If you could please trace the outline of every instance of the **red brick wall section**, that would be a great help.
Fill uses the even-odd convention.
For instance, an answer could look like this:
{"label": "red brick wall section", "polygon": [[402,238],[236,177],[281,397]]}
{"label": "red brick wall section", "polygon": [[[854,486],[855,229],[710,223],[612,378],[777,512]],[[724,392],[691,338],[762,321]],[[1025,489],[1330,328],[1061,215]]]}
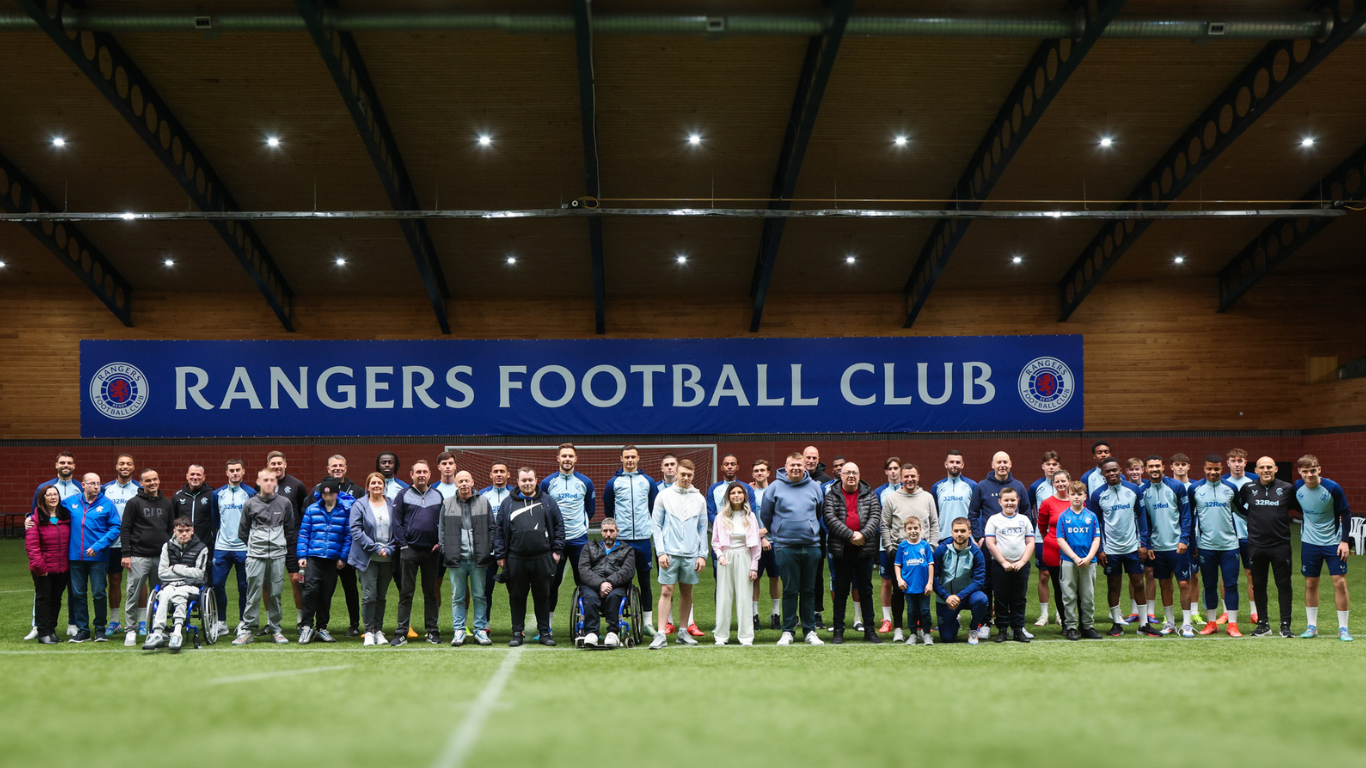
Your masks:
{"label": "red brick wall section", "polygon": [[[1012,454],[1016,477],[1028,485],[1041,476],[1040,457],[1045,450],[1057,450],[1066,469],[1078,472],[1091,468],[1090,438],[945,439],[921,440],[870,438],[865,440],[815,441],[825,463],[838,454],[859,464],[865,479],[875,486],[883,483],[882,462],[892,454],[919,466],[926,486],[943,475],[943,457],[950,448],[963,451],[969,476],[977,480],[988,473],[992,455],[1000,449]],[[1339,482],[1355,505],[1366,510],[1366,432],[1296,437],[1264,437],[1246,438],[1200,437],[1178,438],[1130,437],[1112,439],[1115,454],[1122,459],[1157,453],[1165,457],[1182,451],[1194,459],[1197,474],[1200,461],[1208,452],[1222,454],[1235,445],[1246,449],[1253,460],[1262,455],[1292,462],[1305,452],[1317,454],[1324,466],[1324,474]],[[191,463],[204,464],[211,485],[224,483],[224,465],[231,457],[245,460],[249,483],[254,481],[256,471],[264,466],[270,446],[196,445],[141,446],[131,449],[139,468],[152,467],[161,473],[164,485],[176,490],[183,485],[185,468]],[[350,457],[349,476],[359,483],[372,468],[379,452],[391,448],[399,454],[405,469],[416,458],[434,459],[444,444],[296,445],[284,446],[292,474],[311,484],[324,477],[327,458],[337,453]],[[0,508],[5,512],[25,511],[36,485],[54,476],[54,458],[63,447],[39,447],[0,447],[0,460],[9,470],[0,486]],[[788,453],[802,451],[810,441],[719,442],[720,453],[735,453],[741,461],[741,478],[748,480],[753,460],[767,458],[778,468]],[[96,471],[105,482],[112,478],[118,447],[66,446],[76,455],[78,473]],[[645,467],[646,472],[657,473],[658,467]]]}

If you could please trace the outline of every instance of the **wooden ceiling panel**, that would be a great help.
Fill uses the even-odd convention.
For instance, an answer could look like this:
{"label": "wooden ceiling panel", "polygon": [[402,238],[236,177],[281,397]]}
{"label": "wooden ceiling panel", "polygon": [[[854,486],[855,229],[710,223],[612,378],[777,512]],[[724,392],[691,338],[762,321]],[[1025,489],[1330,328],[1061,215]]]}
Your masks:
{"label": "wooden ceiling panel", "polygon": [[[785,226],[782,246],[773,276],[772,291],[777,293],[802,294],[833,292],[863,293],[887,293],[901,290],[909,270],[907,254],[913,249],[918,249],[933,227],[933,219],[900,220],[792,219]],[[746,265],[752,270],[757,254],[757,237]],[[846,257],[852,255],[857,259],[853,265],[846,264]]]}
{"label": "wooden ceiling panel", "polygon": [[[484,298],[504,295],[512,302],[520,295],[542,297],[592,297],[592,287],[586,223],[577,219],[525,219],[516,221],[449,220],[429,222],[429,228],[454,298],[454,311],[459,315],[461,297],[477,296]],[[509,256],[516,258],[515,265],[506,263]],[[546,320],[553,325],[553,317]]]}
{"label": "wooden ceiling panel", "polygon": [[[739,301],[748,296],[762,224],[759,220],[733,219],[622,219],[606,220],[603,225],[605,280],[609,308],[613,297],[649,295],[669,296],[684,300],[688,297],[734,297]],[[687,258],[685,265],[677,262],[679,254]],[[588,257],[585,249],[581,260],[586,266]]]}

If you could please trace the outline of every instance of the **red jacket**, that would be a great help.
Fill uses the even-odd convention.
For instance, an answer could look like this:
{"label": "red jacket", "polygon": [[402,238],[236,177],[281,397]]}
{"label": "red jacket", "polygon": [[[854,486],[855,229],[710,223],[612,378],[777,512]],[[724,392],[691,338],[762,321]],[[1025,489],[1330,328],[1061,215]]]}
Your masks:
{"label": "red jacket", "polygon": [[51,524],[41,511],[35,509],[32,516],[36,524],[25,533],[25,541],[30,570],[40,575],[51,575],[69,572],[69,549],[71,533],[70,519],[60,519],[57,524]]}

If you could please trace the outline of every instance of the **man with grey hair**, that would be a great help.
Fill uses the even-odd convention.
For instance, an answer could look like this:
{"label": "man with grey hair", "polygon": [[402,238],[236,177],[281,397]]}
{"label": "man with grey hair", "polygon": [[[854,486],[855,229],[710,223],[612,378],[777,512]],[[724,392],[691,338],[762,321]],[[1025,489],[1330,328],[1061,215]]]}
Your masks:
{"label": "man with grey hair", "polygon": [[473,609],[473,637],[479,646],[492,645],[488,635],[488,602],[486,594],[486,570],[492,559],[492,529],[493,511],[488,497],[475,492],[473,475],[468,471],[460,470],[454,474],[455,494],[442,503],[438,535],[438,543],[452,588],[451,597],[453,628],[452,647],[460,647],[466,642],[467,594]]}

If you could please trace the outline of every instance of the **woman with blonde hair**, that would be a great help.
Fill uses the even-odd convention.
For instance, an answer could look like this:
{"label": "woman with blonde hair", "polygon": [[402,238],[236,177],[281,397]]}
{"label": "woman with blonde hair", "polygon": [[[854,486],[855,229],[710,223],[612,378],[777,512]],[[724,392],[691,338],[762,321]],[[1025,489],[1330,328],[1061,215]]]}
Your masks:
{"label": "woman with blonde hair", "polygon": [[362,589],[361,613],[365,629],[363,647],[384,646],[387,642],[382,632],[386,609],[386,597],[397,557],[393,534],[396,524],[392,506],[385,494],[386,479],[380,472],[371,472],[364,483],[368,494],[352,504],[349,519],[352,541],[347,563],[360,572]]}
{"label": "woman with blonde hair", "polygon": [[726,645],[729,635],[733,608],[737,618],[737,635],[742,646],[752,646],[754,631],[751,620],[752,583],[757,580],[757,572],[761,551],[760,524],[748,501],[749,495],[743,483],[733,482],[726,488],[726,508],[718,514],[714,523],[712,545],[717,559],[716,614],[715,645]]}

